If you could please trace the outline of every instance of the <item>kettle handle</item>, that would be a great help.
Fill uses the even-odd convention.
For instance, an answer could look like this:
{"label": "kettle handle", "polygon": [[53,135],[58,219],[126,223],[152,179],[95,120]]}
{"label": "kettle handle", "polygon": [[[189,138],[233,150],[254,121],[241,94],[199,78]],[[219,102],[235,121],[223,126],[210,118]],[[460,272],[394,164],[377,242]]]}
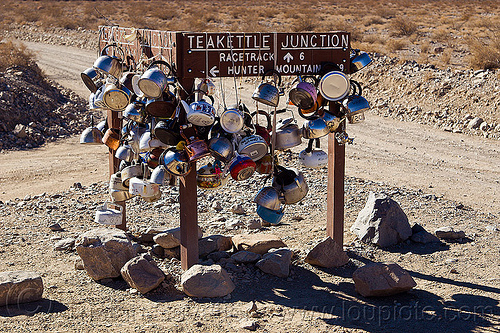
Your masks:
{"label": "kettle handle", "polygon": [[170,74],[172,73],[172,69],[171,65],[166,62],[167,61],[161,60],[156,60],[152,62],[151,62],[147,69],[151,69],[152,67],[153,66],[158,64],[165,65],[169,70],[168,74]]}
{"label": "kettle handle", "polygon": [[313,144],[315,140],[316,139],[309,139],[308,145],[306,149],[304,150],[308,153],[311,153],[313,149]]}
{"label": "kettle handle", "polygon": [[276,70],[274,69],[270,69],[264,73],[262,77],[262,81],[264,81],[266,76],[269,74],[273,74],[273,76],[278,77],[278,79],[277,86],[281,86],[281,77],[280,73]]}
{"label": "kettle handle", "polygon": [[115,47],[121,54],[122,56],[122,60],[125,60],[125,54],[122,48],[117,45],[118,44],[112,43],[114,44],[109,44],[107,45],[101,50],[100,55],[102,56],[107,55],[107,49],[111,47]]}
{"label": "kettle handle", "polygon": [[362,91],[361,84],[358,82],[354,80],[350,80],[351,85],[353,88],[353,94],[351,95],[357,95],[361,96],[362,95]]}
{"label": "kettle handle", "polygon": [[255,115],[260,114],[265,116],[267,121],[267,126],[266,128],[268,131],[272,129],[271,118],[269,114],[266,111],[262,110],[257,110],[257,111],[251,114],[252,119]]}

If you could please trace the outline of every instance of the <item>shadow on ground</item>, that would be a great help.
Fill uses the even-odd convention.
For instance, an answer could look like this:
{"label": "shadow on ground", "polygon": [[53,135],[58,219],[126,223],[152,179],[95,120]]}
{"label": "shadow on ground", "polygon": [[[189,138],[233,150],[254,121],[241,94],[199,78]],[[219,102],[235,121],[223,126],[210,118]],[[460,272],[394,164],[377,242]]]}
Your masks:
{"label": "shadow on ground", "polygon": [[35,302],[16,304],[8,305],[0,307],[0,317],[13,317],[23,315],[28,316],[32,316],[40,313],[51,314],[56,313],[60,313],[69,310],[67,306],[55,300],[43,299]]}

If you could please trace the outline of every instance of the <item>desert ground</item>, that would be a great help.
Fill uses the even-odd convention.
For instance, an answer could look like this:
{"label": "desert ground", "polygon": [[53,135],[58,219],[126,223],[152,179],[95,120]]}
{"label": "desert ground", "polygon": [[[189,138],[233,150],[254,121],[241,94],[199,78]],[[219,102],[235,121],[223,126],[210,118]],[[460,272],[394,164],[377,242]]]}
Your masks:
{"label": "desert ground", "polygon": [[[76,251],[54,251],[55,242],[95,228],[94,211],[107,197],[108,159],[106,146],[79,146],[79,134],[51,141],[37,148],[0,151],[0,271],[27,270],[41,273],[45,285],[42,301],[0,308],[0,330],[8,332],[242,332],[241,320],[255,320],[259,332],[498,332],[500,328],[500,141],[496,129],[500,123],[500,81],[493,57],[492,68],[474,59],[473,43],[480,42],[493,50],[498,42],[499,15],[497,2],[449,2],[441,12],[434,1],[396,2],[381,7],[377,2],[359,1],[349,5],[317,1],[302,12],[279,1],[275,8],[246,5],[253,10],[246,12],[232,2],[220,2],[221,12],[204,3],[194,3],[205,8],[201,16],[188,2],[173,2],[171,11],[154,11],[156,2],[116,1],[114,15],[108,2],[64,2],[42,1],[4,4],[2,37],[24,43],[48,79],[86,99],[89,93],[81,81],[80,72],[91,65],[97,56],[95,26],[106,22],[94,10],[127,26],[204,31],[273,29],[283,31],[315,31],[352,28],[358,35],[355,46],[371,52],[377,62],[357,78],[367,89],[373,107],[363,123],[349,125],[347,130],[354,143],[346,146],[345,213],[344,249],[350,257],[349,265],[325,270],[303,262],[306,253],[317,241],[325,237],[327,169],[304,170],[311,189],[305,202],[286,210],[282,225],[263,227],[257,233],[278,235],[295,254],[290,276],[285,279],[262,273],[252,265],[238,265],[228,270],[237,288],[227,298],[191,298],[179,291],[180,264],[178,259],[155,257],[156,262],[169,278],[156,290],[141,296],[119,278],[96,282],[83,271],[75,269]],[[407,242],[385,249],[363,244],[349,231],[370,192],[389,194],[404,209],[411,225],[417,223],[430,232],[447,225],[467,234],[461,241],[426,244]],[[230,236],[248,232],[245,223],[257,217],[252,200],[261,183],[255,180],[229,183],[222,192],[198,191],[199,223],[205,235],[221,234]],[[355,291],[351,273],[368,262],[395,261],[412,275],[418,286],[406,293],[384,298],[364,298]],[[126,204],[130,236],[137,237],[150,226],[179,226],[178,189],[165,186],[162,200],[151,204],[136,198]],[[416,25],[408,35],[395,35],[396,19],[403,15]],[[250,96],[260,78],[243,83],[239,93],[250,104]],[[469,117],[481,117],[489,124],[485,130],[468,130]],[[55,8],[60,15],[70,9],[80,8],[74,19],[64,23],[56,21]],[[398,88],[416,89],[412,82],[422,88],[423,97],[415,102]],[[295,166],[300,146],[280,156],[286,165]],[[221,221],[239,218],[243,225],[229,230]],[[251,24],[245,17],[254,13],[270,25]],[[241,204],[247,213],[235,216],[229,209],[234,204]],[[42,15],[29,18],[25,6],[35,6]],[[445,95],[438,93],[448,79],[453,83]],[[246,309],[253,300],[258,311],[252,317]],[[53,232],[47,226],[57,222],[65,231]],[[423,110],[406,116],[417,101]],[[434,116],[449,106],[446,119]],[[219,212],[211,208],[218,201],[224,209]],[[335,14],[342,18],[342,26],[336,27]],[[144,250],[151,251],[151,246],[143,243]],[[137,10],[130,16],[130,6]]]}

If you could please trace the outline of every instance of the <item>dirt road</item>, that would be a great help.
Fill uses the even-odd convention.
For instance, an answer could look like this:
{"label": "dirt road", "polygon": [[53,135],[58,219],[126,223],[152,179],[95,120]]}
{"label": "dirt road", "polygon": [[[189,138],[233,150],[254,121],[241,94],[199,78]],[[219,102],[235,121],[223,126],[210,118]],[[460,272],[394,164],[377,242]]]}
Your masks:
{"label": "dirt road", "polygon": [[[354,144],[347,146],[346,174],[393,185],[419,189],[426,193],[432,194],[461,202],[465,205],[491,213],[500,213],[500,141],[468,136],[440,131],[428,126],[402,122],[369,114],[365,123],[348,126],[348,133],[355,138]],[[75,182],[87,184],[97,181],[105,180],[107,167],[106,151],[105,147],[78,146],[78,138],[71,138],[28,152],[10,152],[2,155],[0,162],[0,201],[42,192],[66,189]],[[50,78],[75,91],[86,99],[89,93],[81,82],[79,72],[92,65],[97,53],[75,48],[34,43],[26,43],[27,47],[36,52],[40,66]],[[245,91],[251,91],[254,87],[245,87]]]}

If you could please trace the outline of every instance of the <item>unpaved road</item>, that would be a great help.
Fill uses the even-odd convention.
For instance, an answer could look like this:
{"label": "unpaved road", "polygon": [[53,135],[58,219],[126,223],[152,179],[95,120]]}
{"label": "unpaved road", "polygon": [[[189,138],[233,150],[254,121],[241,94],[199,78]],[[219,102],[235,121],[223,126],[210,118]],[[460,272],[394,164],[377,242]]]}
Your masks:
{"label": "unpaved road", "polygon": [[[424,192],[460,202],[471,207],[496,214],[500,214],[500,141],[443,132],[428,126],[402,122],[369,114],[365,123],[348,126],[348,133],[355,138],[354,144],[347,146],[346,174],[401,187],[420,189]],[[106,179],[107,165],[106,150],[104,146],[79,146],[77,137],[49,144],[42,148],[26,152],[10,152],[2,155],[0,162],[0,201],[27,195],[66,189],[75,182],[86,184]],[[24,43],[37,54],[39,65],[51,79],[87,98],[88,92],[80,79],[80,72],[91,65],[96,57],[96,53],[75,48],[34,43]],[[253,87],[248,86],[243,89],[249,97]]]}

